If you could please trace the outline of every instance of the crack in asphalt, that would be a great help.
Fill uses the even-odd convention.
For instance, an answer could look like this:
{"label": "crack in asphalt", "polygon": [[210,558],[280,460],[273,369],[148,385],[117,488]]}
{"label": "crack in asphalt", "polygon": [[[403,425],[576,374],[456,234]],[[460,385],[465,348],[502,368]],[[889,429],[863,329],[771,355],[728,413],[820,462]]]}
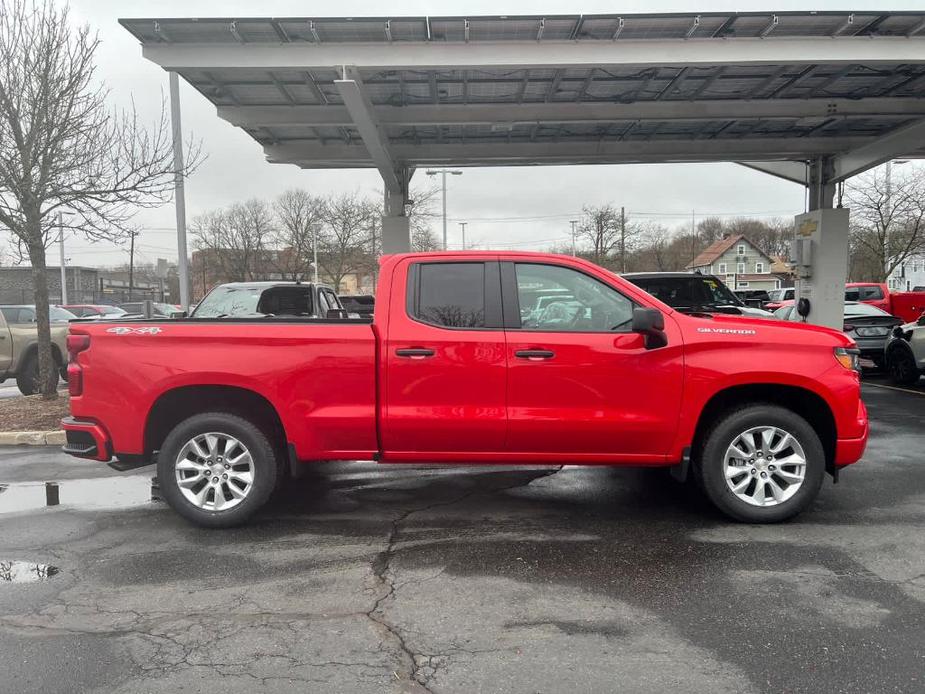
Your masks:
{"label": "crack in asphalt", "polygon": [[[399,671],[392,671],[397,680],[407,682],[420,691],[433,694],[430,684],[440,666],[445,665],[451,653],[426,654],[412,649],[401,629],[386,617],[384,605],[387,601],[393,600],[398,589],[415,582],[408,581],[396,586],[392,564],[401,532],[401,527],[411,516],[437,508],[454,505],[480,493],[496,493],[528,485],[537,480],[560,472],[564,466],[559,466],[554,469],[541,472],[528,480],[509,485],[487,489],[477,487],[452,499],[433,503],[417,508],[407,509],[392,519],[385,549],[377,554],[371,565],[374,579],[384,591],[365,614],[378,627],[397,645],[401,666]],[[454,651],[476,653],[460,648],[453,648]],[[442,572],[423,580],[432,580]]]}

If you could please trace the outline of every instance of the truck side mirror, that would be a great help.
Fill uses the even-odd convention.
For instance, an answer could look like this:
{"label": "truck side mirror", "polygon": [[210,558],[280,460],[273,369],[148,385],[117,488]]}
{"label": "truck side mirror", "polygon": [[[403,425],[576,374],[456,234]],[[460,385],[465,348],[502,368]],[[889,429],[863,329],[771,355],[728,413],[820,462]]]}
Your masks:
{"label": "truck side mirror", "polygon": [[652,349],[666,346],[668,343],[667,336],[664,331],[664,317],[658,309],[650,308],[635,308],[633,312],[631,328],[633,332],[644,335],[646,349]]}

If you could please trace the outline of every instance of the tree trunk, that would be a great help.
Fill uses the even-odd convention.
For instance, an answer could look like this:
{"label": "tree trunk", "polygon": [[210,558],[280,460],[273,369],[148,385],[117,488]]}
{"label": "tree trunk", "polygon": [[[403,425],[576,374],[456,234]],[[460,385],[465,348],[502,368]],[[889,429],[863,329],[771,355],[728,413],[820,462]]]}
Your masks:
{"label": "tree trunk", "polygon": [[49,301],[45,251],[40,230],[37,230],[29,235],[32,240],[29,245],[28,250],[32,268],[36,321],[38,337],[38,359],[40,392],[45,400],[58,398],[57,391],[58,373],[52,353],[49,314]]}

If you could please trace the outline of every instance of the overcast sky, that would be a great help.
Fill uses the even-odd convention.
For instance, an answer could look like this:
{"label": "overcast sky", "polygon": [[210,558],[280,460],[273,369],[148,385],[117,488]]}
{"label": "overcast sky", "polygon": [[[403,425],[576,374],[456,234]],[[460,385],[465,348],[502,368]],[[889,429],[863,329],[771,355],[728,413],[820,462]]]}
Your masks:
{"label": "overcast sky", "polygon": [[[575,218],[584,204],[624,204],[630,214],[658,213],[659,217],[646,217],[673,227],[690,223],[692,210],[698,218],[712,214],[770,216],[789,216],[803,211],[803,187],[731,164],[663,164],[647,165],[467,169],[463,176],[449,178],[448,212],[451,244],[459,242],[459,220],[467,220],[467,239],[526,249],[542,249],[569,236],[569,220]],[[116,22],[121,17],[297,16],[470,15],[702,11],[807,10],[845,10],[846,0],[806,2],[776,0],[771,8],[767,2],[713,2],[707,5],[681,2],[524,1],[472,0],[435,2],[393,0],[386,4],[357,0],[275,1],[209,0],[71,0],[74,21],[89,22],[103,40],[97,55],[98,74],[111,89],[113,102],[126,106],[133,100],[142,116],[154,121],[167,91],[167,73],[142,57],[139,42]],[[265,162],[261,147],[244,132],[219,119],[210,103],[181,79],[182,120],[185,132],[201,139],[209,160],[186,182],[187,217],[254,196],[270,198],[290,187],[302,187],[314,193],[358,191],[381,195],[379,174],[370,170],[314,171]],[[177,258],[173,204],[140,213],[137,220],[144,228],[138,242],[139,262],[152,261],[159,257]],[[68,238],[67,255],[71,264],[110,265],[128,261],[128,250]],[[890,0],[891,10],[922,9],[922,0],[905,2]],[[881,0],[868,0],[867,8],[880,8]],[[49,254],[51,263],[57,262],[57,254]]]}

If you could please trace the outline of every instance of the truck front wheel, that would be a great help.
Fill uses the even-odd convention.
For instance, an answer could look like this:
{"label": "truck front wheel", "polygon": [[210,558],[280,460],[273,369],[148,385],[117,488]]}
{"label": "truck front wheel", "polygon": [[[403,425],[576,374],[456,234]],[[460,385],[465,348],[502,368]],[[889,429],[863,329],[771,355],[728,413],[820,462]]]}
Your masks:
{"label": "truck front wheel", "polygon": [[279,467],[274,450],[263,431],[244,418],[229,413],[213,412],[196,415],[178,424],[168,435],[158,455],[157,473],[162,495],[175,511],[191,522],[204,527],[219,528],[231,527],[245,522],[267,502],[275,487]]}
{"label": "truck front wheel", "polygon": [[783,521],[797,515],[811,504],[818,494],[825,472],[825,452],[817,434],[806,420],[792,411],[770,404],[755,404],[729,413],[719,419],[705,436],[696,469],[706,495],[723,513],[739,521],[754,523],[767,523]]}

